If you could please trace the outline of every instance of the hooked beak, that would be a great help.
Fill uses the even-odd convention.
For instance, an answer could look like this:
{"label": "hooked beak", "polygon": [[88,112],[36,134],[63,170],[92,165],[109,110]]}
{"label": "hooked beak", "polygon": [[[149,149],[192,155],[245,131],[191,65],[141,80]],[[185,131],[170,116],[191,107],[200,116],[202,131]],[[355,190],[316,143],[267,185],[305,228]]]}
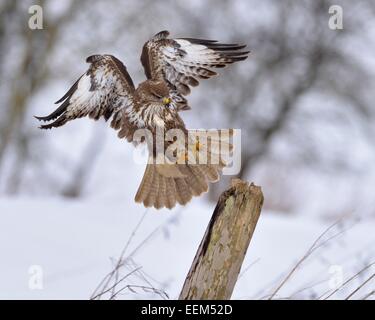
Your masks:
{"label": "hooked beak", "polygon": [[169,97],[164,97],[162,101],[163,105],[167,105],[170,104],[171,100]]}

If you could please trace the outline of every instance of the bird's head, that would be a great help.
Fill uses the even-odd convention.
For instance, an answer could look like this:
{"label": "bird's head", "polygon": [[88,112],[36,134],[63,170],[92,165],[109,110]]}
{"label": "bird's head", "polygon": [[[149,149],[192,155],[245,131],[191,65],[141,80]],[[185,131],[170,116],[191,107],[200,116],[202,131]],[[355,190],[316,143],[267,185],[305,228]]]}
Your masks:
{"label": "bird's head", "polygon": [[170,91],[167,85],[164,81],[149,81],[148,86],[147,85],[146,89],[148,92],[148,98],[153,102],[162,104],[163,106],[167,106],[173,101],[170,97]]}

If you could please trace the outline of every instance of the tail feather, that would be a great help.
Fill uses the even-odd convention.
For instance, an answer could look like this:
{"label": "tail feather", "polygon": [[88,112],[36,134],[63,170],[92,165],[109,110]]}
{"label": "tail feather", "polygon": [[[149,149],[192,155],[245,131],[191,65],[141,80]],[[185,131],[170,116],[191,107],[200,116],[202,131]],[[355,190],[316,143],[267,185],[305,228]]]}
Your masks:
{"label": "tail feather", "polygon": [[136,195],[135,197],[135,201],[138,202],[144,202],[144,201],[147,197],[151,189],[153,178],[154,173],[155,171],[153,165],[148,165],[147,164],[146,169],[142,180]]}
{"label": "tail feather", "polygon": [[195,190],[194,191],[198,194],[196,195],[200,195],[200,194],[208,191],[208,185],[207,183],[205,174],[200,170],[199,165],[191,165],[193,166],[188,166],[188,167],[192,174],[191,176],[193,177],[194,181],[194,186],[196,186]]}
{"label": "tail feather", "polygon": [[170,177],[168,178],[166,178],[166,207],[169,209],[173,208],[175,206],[176,202],[176,186],[175,179]]}
{"label": "tail feather", "polygon": [[184,166],[182,171],[183,173],[186,177],[184,178],[187,184],[190,188],[193,195],[193,196],[197,196],[201,194],[203,192],[202,187],[200,184],[200,182],[195,175],[195,173],[191,170],[190,166]]}
{"label": "tail feather", "polygon": [[219,180],[219,175],[218,171],[214,166],[206,165],[202,165],[201,168],[204,172],[204,173],[207,177],[210,182],[215,182]]}
{"label": "tail feather", "polygon": [[165,206],[166,201],[166,179],[164,176],[160,175],[159,174],[159,179],[158,192],[157,196],[155,200],[155,208],[159,209]]}
{"label": "tail feather", "polygon": [[[144,176],[137,192],[135,199],[136,202],[142,203],[147,207],[154,207],[158,209],[165,207],[171,209],[178,203],[183,206],[190,201],[193,196],[198,196],[208,191],[209,184],[218,181],[223,168],[225,167],[226,157],[233,148],[233,146],[229,141],[234,132],[226,130],[220,132],[220,136],[211,138],[208,142],[199,143],[199,151],[206,149],[208,162],[205,164],[192,164],[188,162],[184,164],[169,164],[157,165],[152,163],[147,165]],[[221,141],[224,135],[228,135],[228,140]],[[220,141],[219,145],[214,144],[211,147],[211,143],[216,141]],[[194,157],[197,157],[197,153],[195,153]],[[214,158],[218,161],[212,161]]]}
{"label": "tail feather", "polygon": [[146,198],[143,203],[147,207],[156,206],[156,200],[158,195],[160,176],[161,175],[157,173],[155,169],[153,169],[154,172],[152,181],[152,185],[150,186],[150,190]]}
{"label": "tail feather", "polygon": [[177,178],[175,179],[176,187],[176,194],[177,202],[182,205],[184,205],[190,201],[192,197],[192,192],[189,186],[185,180],[184,178]]}
{"label": "tail feather", "polygon": [[158,209],[165,207],[169,209],[173,208],[177,203],[184,205],[190,201],[193,196],[198,196],[208,191],[208,183],[216,181],[219,175],[218,174],[217,169],[208,166],[206,167],[198,165],[180,165],[179,170],[183,173],[184,177],[165,177],[157,170],[153,164],[148,164],[143,178],[135,197],[135,202],[142,203],[147,207],[154,207]]}

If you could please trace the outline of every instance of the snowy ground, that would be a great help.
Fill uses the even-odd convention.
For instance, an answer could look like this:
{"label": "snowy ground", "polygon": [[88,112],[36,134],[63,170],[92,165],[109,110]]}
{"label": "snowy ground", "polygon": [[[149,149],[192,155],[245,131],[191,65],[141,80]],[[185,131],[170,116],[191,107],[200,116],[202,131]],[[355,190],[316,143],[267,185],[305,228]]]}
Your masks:
{"label": "snowy ground", "polygon": [[[84,58],[94,52],[109,52],[123,59],[137,83],[145,79],[139,63],[139,52],[145,39],[155,30],[170,29],[175,34],[196,36],[204,34],[227,41],[237,40],[248,42],[252,55],[249,64],[227,69],[225,77],[212,80],[212,86],[202,82],[189,98],[193,111],[181,115],[189,128],[240,127],[251,132],[265,121],[271,121],[277,106],[269,90],[274,73],[264,79],[254,99],[245,99],[241,116],[248,117],[232,122],[225,100],[235,104],[238,97],[222,95],[222,88],[228,87],[230,75],[244,74],[245,83],[251,85],[251,75],[270,58],[264,55],[277,28],[277,10],[270,10],[270,3],[265,2],[256,10],[247,10],[250,5],[246,1],[238,2],[228,13],[237,19],[228,19],[231,28],[221,20],[220,5],[208,20],[198,1],[192,2],[194,18],[206,21],[189,31],[181,18],[181,7],[170,5],[174,19],[161,19],[162,26],[156,17],[165,15],[164,8],[152,12],[139,1],[118,10],[118,2],[90,5],[90,11],[77,12],[77,17],[58,38],[59,43],[47,59],[49,65],[54,66],[50,76],[28,101],[28,116],[22,132],[33,138],[29,149],[33,156],[24,170],[19,198],[3,197],[8,174],[12,173],[16,159],[11,155],[2,163],[0,189],[0,299],[18,298],[25,299],[88,299],[104,275],[112,269],[112,258],[117,258],[146,210],[142,206],[134,204],[133,199],[144,171],[144,166],[135,164],[133,146],[116,137],[117,133],[102,121],[76,120],[59,129],[46,132],[36,128],[40,124],[31,116],[48,114],[54,109],[53,104],[85,70]],[[320,235],[340,216],[349,213],[364,220],[356,221],[349,217],[327,234],[326,239],[343,232],[314,253],[280,291],[276,298],[315,298],[341,283],[375,260],[375,225],[374,214],[375,156],[371,133],[372,123],[367,122],[355,104],[330,94],[330,86],[323,88],[319,80],[317,88],[303,97],[284,128],[267,148],[267,153],[247,177],[264,188],[265,207],[285,211],[281,213],[263,212],[248,251],[233,297],[242,299],[267,297]],[[213,204],[208,204],[204,195],[182,209],[178,208],[171,212],[148,210],[126,253],[135,253],[125,273],[141,266],[139,271],[126,279],[122,285],[131,284],[155,287],[166,291],[172,300],[177,297],[213,210]],[[360,62],[358,72],[339,75],[344,84],[352,76],[370,83],[370,78],[360,76],[362,66],[373,74],[374,58],[369,45],[374,29],[371,24],[366,23],[365,39],[349,31],[338,44],[343,47],[342,55],[353,54],[353,66]],[[77,201],[55,198],[76,174],[76,169],[87,156],[86,147],[104,143],[90,169],[84,185],[82,197]],[[23,46],[13,45],[20,35],[15,37],[17,33],[10,32],[11,63],[5,67],[11,75],[17,74],[17,56],[23,56]],[[375,272],[369,268],[333,297],[343,299]],[[126,290],[120,299],[162,298],[138,289],[136,293]],[[242,137],[243,149],[258,148],[260,141],[255,134]],[[375,287],[374,278],[352,297],[362,298]],[[305,15],[295,15],[296,30],[307,30]],[[291,78],[290,68],[286,68],[285,75],[277,73],[287,89]],[[268,39],[249,37],[256,30],[267,31]],[[63,1],[49,1],[52,10],[59,14]],[[361,86],[358,96],[366,101],[371,92]],[[300,65],[304,52],[284,65]],[[139,5],[142,13],[151,14],[155,19],[144,19],[144,15],[133,15]],[[124,17],[135,17],[130,24],[135,30],[124,27]],[[36,289],[34,279],[41,280],[42,289]],[[201,117],[203,108],[208,107],[208,117]],[[339,70],[335,63],[326,70]],[[293,40],[296,32],[286,30]],[[92,20],[95,24],[95,35],[91,31]]]}
{"label": "snowy ground", "polygon": [[[0,298],[41,299],[87,299],[105,274],[110,270],[112,263],[110,259],[118,256],[145,211],[142,207],[131,202],[93,200],[67,201],[62,199],[10,198],[0,200]],[[133,256],[134,261],[154,287],[165,290],[172,299],[177,297],[214,207],[198,199],[184,209],[178,208],[171,212],[165,211],[148,210],[129,248],[129,253],[152,234]],[[263,298],[282,280],[282,276],[304,255],[315,240],[332,222],[322,223],[305,217],[299,218],[266,212],[261,216],[233,296],[240,299]],[[278,297],[311,298],[328,291],[338,281],[346,279],[372,261],[375,257],[375,222],[356,222],[349,220],[332,229],[327,237],[343,232],[314,253],[280,292]],[[34,265],[41,266],[43,289],[33,289],[29,287]],[[344,298],[373,272],[372,270],[334,297]],[[137,294],[127,291],[120,298],[133,299],[161,297],[138,290]],[[354,296],[360,299],[375,287],[375,282],[370,282]],[[139,276],[132,276],[123,283],[147,285]],[[295,291],[306,289],[294,295]]]}
{"label": "snowy ground", "polygon": [[[111,258],[117,258],[146,210],[133,202],[133,198],[144,171],[144,165],[133,164],[133,146],[115,138],[115,132],[103,130],[108,138],[103,151],[93,168],[82,198],[76,201],[53,197],[46,192],[0,199],[0,298],[43,299],[88,299],[104,275],[111,270],[112,264]],[[214,205],[207,202],[207,196],[194,199],[187,207],[160,211],[149,209],[127,252],[129,254],[146,239],[148,239],[135,253],[132,260],[136,265],[129,266],[130,271],[141,265],[141,270],[124,281],[123,285],[130,284],[149,286],[165,290],[172,299],[177,297],[213,210]],[[243,273],[237,283],[233,299],[263,298],[270,294],[285,275],[306,252],[319,235],[332,224],[333,220],[325,221],[319,209],[308,207],[314,214],[307,214],[306,210],[292,214],[263,212],[258,224],[243,266]],[[375,221],[368,218],[356,223],[349,217],[344,224],[333,229],[327,237],[350,228],[347,232],[332,240],[324,247],[317,250],[279,293],[278,297],[311,298],[318,296],[352,275],[375,260]],[[70,126],[69,130],[56,130],[51,139],[54,145],[42,147],[54,154],[68,144],[65,139],[69,139],[69,153],[80,157],[82,146],[89,140],[91,129],[100,130],[93,124],[78,121]],[[368,278],[375,270],[369,270],[344,290],[340,290],[336,298],[345,298],[357,286]],[[43,290],[30,288],[35,270],[32,266],[41,266]],[[160,296],[137,290],[137,294],[127,291],[120,298],[132,299],[149,298],[159,299]],[[63,167],[54,165],[52,161],[47,161],[52,172],[58,172],[63,179],[68,176]],[[374,282],[370,282],[354,296],[360,299],[374,288]],[[315,198],[329,203],[329,198],[321,197],[315,194]],[[78,131],[80,139],[73,138]],[[293,296],[292,295],[301,289],[306,289]]]}

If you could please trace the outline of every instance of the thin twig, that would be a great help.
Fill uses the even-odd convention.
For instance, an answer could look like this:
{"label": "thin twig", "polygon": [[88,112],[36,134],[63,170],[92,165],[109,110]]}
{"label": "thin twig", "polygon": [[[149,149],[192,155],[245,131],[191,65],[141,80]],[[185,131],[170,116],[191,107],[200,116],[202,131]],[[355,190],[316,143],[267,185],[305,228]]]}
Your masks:
{"label": "thin twig", "polygon": [[292,298],[297,295],[307,290],[312,289],[317,286],[326,282],[328,280],[326,279],[322,279],[324,280],[319,280],[319,281],[302,288],[293,293],[290,297],[291,298]]}
{"label": "thin twig", "polygon": [[121,264],[126,252],[130,245],[137,232],[145,218],[148,212],[148,210],[147,208],[144,212],[144,213],[136,226],[133,230],[124,248],[121,253],[116,266],[115,269],[115,279],[114,281],[115,285],[113,286],[113,290],[112,294],[115,292],[116,284],[118,281],[119,272],[120,264]]}
{"label": "thin twig", "polygon": [[[339,287],[337,288],[331,293],[326,297],[325,296],[324,300],[330,299],[329,298],[340,290],[346,285],[352,281],[356,278],[362,273],[371,267],[375,264],[375,262],[372,263],[366,266],[362,269],[352,276],[347,280]],[[318,298],[319,299],[321,299],[323,295]]]}
{"label": "thin twig", "polygon": [[[139,221],[133,230],[127,242],[124,247],[116,264],[112,271],[107,274],[100,282],[94,291],[91,297],[93,300],[93,296],[100,297],[100,294],[97,294],[97,293],[101,287],[101,292],[105,291],[107,288],[112,279],[112,278],[115,273],[117,274],[117,270],[122,266],[123,262],[123,258],[132,241],[145,218],[148,212],[148,209],[146,209],[143,214]],[[118,278],[118,275],[115,277]]]}
{"label": "thin twig", "polygon": [[311,256],[313,252],[314,252],[318,249],[323,246],[328,242],[345,232],[350,228],[341,231],[325,240],[321,243],[319,243],[326,234],[332,229],[340,223],[341,223],[342,219],[341,219],[336,222],[330,226],[316,239],[308,250],[305,254],[295,265],[279,285],[270,296],[267,300],[272,300],[275,296],[287,282],[306,259]]}
{"label": "thin twig", "polygon": [[99,297],[110,291],[114,288],[121,282],[136,272],[140,269],[142,268],[140,267],[134,270],[133,270],[124,276],[112,286],[102,291],[95,296],[90,299],[94,300]]}
{"label": "thin twig", "polygon": [[[153,286],[151,282],[147,279],[149,279],[159,284],[160,285],[162,285],[159,281],[155,279],[144,271],[141,267],[137,272],[138,275],[139,273],[139,277],[144,281],[151,287]],[[134,269],[139,267],[137,263],[131,258],[129,260],[129,264],[133,264]]]}
{"label": "thin twig", "polygon": [[[121,253],[119,258],[117,262],[112,271],[107,274],[101,281],[95,290],[91,297],[91,299],[97,298],[96,299],[100,298],[103,294],[108,292],[108,287],[112,280],[113,285],[110,287],[112,291],[111,296],[114,297],[117,295],[116,291],[116,287],[120,281],[122,280],[118,281],[119,271],[125,264],[131,263],[135,264],[132,258],[145,244],[161,230],[163,226],[156,227],[143,241],[139,244],[124,258],[125,254],[130,246],[131,242],[142,223],[148,211],[147,208],[137,225],[134,229]],[[146,274],[140,268],[136,268],[138,269],[133,273],[137,273],[151,288],[153,287],[151,282],[147,280]],[[170,223],[171,217],[165,224]],[[129,290],[132,286],[130,284]]]}
{"label": "thin twig", "polygon": [[372,291],[365,295],[361,300],[366,300],[371,296],[375,294],[375,290],[372,290]]}
{"label": "thin twig", "polygon": [[374,272],[371,276],[358,287],[350,294],[344,299],[347,300],[348,300],[356,293],[362,288],[375,277],[375,273]]}
{"label": "thin twig", "polygon": [[[100,282],[92,294],[91,299],[99,299],[106,293],[111,292],[111,298],[115,298],[118,293],[119,292],[115,290],[117,285],[131,274],[136,274],[144,281],[150,286],[148,287],[143,287],[153,289],[153,292],[162,292],[154,288],[152,284],[147,278],[148,276],[151,280],[156,281],[150,277],[134,262],[133,257],[139,250],[167,224],[171,223],[175,218],[173,217],[169,219],[161,226],[155,228],[141,243],[137,245],[133,251],[132,251],[124,258],[127,251],[132,241],[140,227],[149,209],[146,209],[140,220],[133,230],[114,267]],[[120,269],[126,265],[132,266],[133,270],[128,274],[119,280],[119,273]],[[129,285],[121,289],[120,292],[127,288],[132,292],[131,288],[136,287],[135,285]],[[165,292],[163,298],[168,296]],[[108,288],[111,282],[113,284]]]}
{"label": "thin twig", "polygon": [[257,258],[256,260],[251,263],[247,266],[245,268],[240,274],[238,278],[239,279],[243,276],[244,276],[245,273],[260,261],[260,258]]}
{"label": "thin twig", "polygon": [[151,287],[142,286],[138,285],[126,285],[113,294],[109,299],[112,300],[122,292],[123,290],[128,289],[133,292],[137,292],[132,289],[137,288],[144,290],[146,292],[151,291],[159,295],[163,298],[165,298],[169,299],[169,298],[168,294],[164,291]]}

